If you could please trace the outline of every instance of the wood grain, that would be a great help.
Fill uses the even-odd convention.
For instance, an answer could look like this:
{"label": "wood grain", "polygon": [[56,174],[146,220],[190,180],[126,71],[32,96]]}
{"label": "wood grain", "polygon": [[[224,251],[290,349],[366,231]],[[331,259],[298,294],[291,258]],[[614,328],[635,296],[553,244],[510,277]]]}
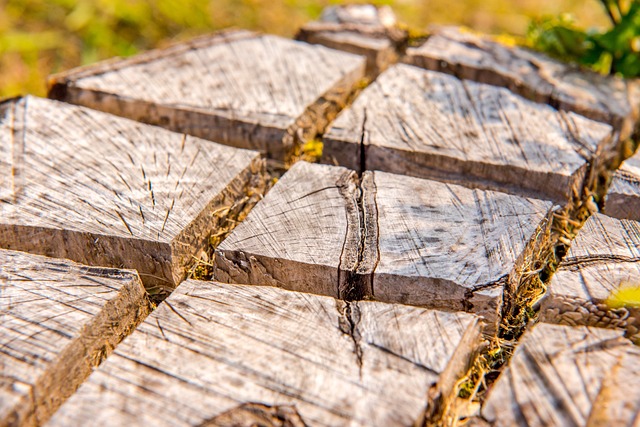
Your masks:
{"label": "wood grain", "polygon": [[404,306],[372,302],[347,303],[339,300],[267,287],[241,286],[188,280],[181,285],[115,352],[56,414],[49,426],[86,425],[209,425],[214,420],[249,411],[267,416],[285,406],[290,417],[313,426],[353,425],[410,426],[424,407],[428,393],[434,396],[447,393],[464,367],[479,338],[478,319],[472,315],[439,312]]}
{"label": "wood grain", "polygon": [[596,154],[610,145],[611,128],[607,125],[525,100],[506,89],[459,79],[451,76],[406,65],[397,65],[386,71],[358,97],[351,107],[342,112],[324,136],[324,162],[340,164],[357,170],[378,170],[427,178],[432,178],[564,202],[572,194],[572,190],[580,188],[588,163]]}
{"label": "wood grain", "polygon": [[304,163],[298,163],[282,178],[265,198],[217,249],[214,276],[222,282],[273,286],[353,300],[372,298],[382,301],[417,305],[441,309],[481,313],[495,327],[505,285],[515,287],[523,268],[533,255],[533,248],[542,244],[553,206],[551,202],[523,198],[502,193],[472,189],[445,183],[380,172],[366,172],[359,181],[355,173],[344,168]]}
{"label": "wood grain", "polygon": [[640,151],[632,157],[626,160],[614,174],[606,196],[604,211],[607,215],[623,219],[628,219],[640,221]]}
{"label": "wood grain", "polygon": [[378,7],[368,4],[348,4],[350,5],[331,6],[324,9],[319,20],[307,23],[298,32],[296,39],[310,43],[323,45],[332,48],[364,56],[367,58],[367,76],[373,78],[393,64],[398,62],[399,54],[407,40],[407,32],[398,27],[395,15],[389,6]]}
{"label": "wood grain", "polygon": [[494,328],[498,319],[505,287],[515,290],[526,265],[530,263],[538,245],[542,245],[553,207],[551,202],[523,198],[502,193],[465,188],[461,186],[373,171],[376,193],[379,257],[373,277],[372,295],[379,300],[459,311],[470,311],[482,315]]}
{"label": "wood grain", "polygon": [[356,173],[343,168],[297,162],[281,179],[248,216],[216,250],[214,276],[217,280],[228,283],[234,283],[277,286],[293,290],[337,297],[341,294],[339,285],[341,273],[355,270],[359,240],[359,218],[357,202],[358,180]]}
{"label": "wood grain", "polygon": [[[620,332],[605,329],[539,324],[524,335],[509,364],[492,388],[482,410],[482,415],[496,427],[505,426],[544,426],[637,425],[639,414],[632,409],[638,405],[636,390],[629,390],[629,394],[616,387],[625,385],[620,379],[622,372],[636,376],[640,350],[622,337]],[[628,372],[629,363],[623,360],[632,356],[636,364]],[[617,408],[625,408],[617,414]],[[602,383],[607,383],[605,390]]]}
{"label": "wood grain", "polygon": [[137,269],[147,288],[172,289],[185,275],[185,267],[206,244],[208,236],[215,228],[225,207],[244,197],[248,188],[259,190],[264,171],[264,163],[258,153],[227,147],[80,107],[35,97],[27,97],[4,104],[5,115],[0,122],[0,175],[12,178],[3,182],[3,197],[0,201],[0,247],[71,259],[84,264]]}
{"label": "wood grain", "polygon": [[626,329],[628,337],[640,340],[640,308],[636,307],[611,308],[605,303],[611,294],[621,288],[640,285],[640,222],[614,219],[600,214],[595,214],[588,219],[572,244],[559,269],[551,279],[540,309],[540,317],[543,321],[571,325],[582,325]]}
{"label": "wood grain", "polygon": [[45,257],[0,249],[0,426],[41,426],[103,359],[107,357],[118,343],[145,318],[149,310],[147,297],[138,275],[131,271],[82,266],[66,260]]}
{"label": "wood grain", "polygon": [[73,70],[51,78],[51,97],[86,106],[229,145],[259,150],[276,159],[284,159],[300,139],[313,137],[342,106],[352,87],[364,75],[365,59],[355,55],[272,36],[240,31],[227,31],[162,50],[148,52],[134,58],[98,64],[87,69]]}
{"label": "wood grain", "polygon": [[621,132],[621,139],[627,139],[631,134],[640,114],[640,88],[637,80],[605,76],[554,60],[542,54],[518,47],[509,47],[482,36],[453,27],[437,28],[422,46],[408,49],[405,62],[432,70],[453,74],[461,78],[508,88],[515,93],[537,102],[546,103],[564,111],[571,111],[592,119],[609,123]]}

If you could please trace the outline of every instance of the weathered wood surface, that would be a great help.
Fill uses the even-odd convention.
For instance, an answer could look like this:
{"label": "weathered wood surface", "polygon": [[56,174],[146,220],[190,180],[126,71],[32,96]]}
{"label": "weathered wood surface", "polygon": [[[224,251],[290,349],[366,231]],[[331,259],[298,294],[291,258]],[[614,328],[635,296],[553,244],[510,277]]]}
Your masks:
{"label": "weathered wood surface", "polygon": [[487,38],[453,27],[443,27],[435,30],[422,46],[408,49],[403,61],[432,70],[446,72],[462,78],[507,88],[514,92],[537,102],[547,103],[561,110],[572,111],[592,119],[608,123],[620,130],[622,139],[629,137],[640,112],[640,86],[637,80],[627,80],[620,78],[605,76],[554,60],[542,54],[523,48],[507,46]]}
{"label": "weathered wood surface", "polygon": [[406,65],[396,65],[384,73],[360,95],[350,108],[344,110],[324,135],[324,162],[335,163],[358,170],[379,170],[428,178],[434,178],[562,201],[572,194],[572,188],[581,186],[588,162],[595,154],[609,146],[612,130],[610,126],[526,100],[506,89],[459,79],[455,77]]}
{"label": "weathered wood surface", "polygon": [[518,272],[536,243],[541,244],[552,206],[549,202],[380,172],[366,172],[360,183],[356,174],[344,168],[301,163],[295,165],[222,244],[216,250],[214,277],[223,282],[274,286],[349,299],[373,298],[388,302],[397,302],[451,310],[476,311],[494,322],[501,300],[503,287],[517,281]]}
{"label": "weathered wood surface", "polygon": [[310,43],[323,45],[332,48],[365,56],[367,60],[367,76],[374,77],[399,60],[399,52],[405,47],[407,36],[407,32],[398,28],[397,21],[394,13],[388,6],[378,7],[366,4],[349,4],[351,5],[333,6],[324,9],[319,20],[305,24],[296,35],[297,39]]}
{"label": "weathered wood surface", "polygon": [[244,197],[248,190],[260,191],[264,170],[264,162],[257,153],[216,144],[80,107],[45,99],[27,97],[2,104],[3,116],[0,120],[0,176],[4,176],[0,209],[0,247],[71,259],[85,264],[137,269],[147,288],[172,288],[186,275],[185,267],[207,243],[207,238],[227,208]]}
{"label": "weathered wood surface", "polygon": [[632,157],[626,160],[621,166],[613,175],[612,181],[606,196],[604,212],[608,215],[618,218],[635,220],[640,221],[640,151]]}
{"label": "weathered wood surface", "polygon": [[339,110],[355,84],[364,76],[365,58],[356,55],[267,35],[260,35],[244,31],[234,31],[215,34],[163,50],[151,51],[126,60],[110,61],[82,69],[74,70],[52,77],[50,96],[192,135],[243,148],[257,149],[274,158],[281,159],[287,156],[298,138],[303,139],[314,137]]}
{"label": "weathered wood surface", "polygon": [[620,387],[629,384],[628,380],[637,379],[640,360],[640,349],[621,336],[621,332],[606,329],[539,324],[524,335],[508,367],[494,385],[483,407],[482,414],[494,426],[635,426],[640,422],[637,411],[640,404],[637,383],[626,389]]}
{"label": "weathered wood surface", "polygon": [[337,297],[345,297],[345,286],[347,271],[354,271],[360,237],[358,205],[358,178],[356,173],[345,168],[297,162],[281,179],[247,217],[216,250],[214,275],[220,282],[278,286],[287,289]]}
{"label": "weathered wood surface", "polygon": [[640,340],[640,308],[634,307],[611,308],[605,303],[611,294],[624,287],[640,286],[640,222],[614,219],[600,214],[595,214],[589,218],[572,243],[568,253],[550,282],[540,310],[541,321],[563,324],[618,328],[626,330],[629,337]]}
{"label": "weathered wood surface", "polygon": [[88,425],[138,425],[142,426],[207,425],[230,424],[228,419],[246,417],[248,412],[264,417],[279,411],[285,416],[311,426],[357,425],[406,426],[418,418],[428,399],[451,392],[455,380],[464,370],[479,340],[478,317],[462,313],[447,313],[374,302],[349,303],[329,298],[265,287],[229,285],[188,280],[178,287],[84,384],[51,420],[49,426]]}
{"label": "weathered wood surface", "polygon": [[112,350],[114,346],[147,316],[149,308],[144,289],[137,274],[131,271],[82,266],[73,262],[0,249],[0,426],[23,426],[42,425],[59,406]]}
{"label": "weathered wood surface", "polygon": [[497,192],[470,189],[460,186],[374,171],[376,221],[379,233],[377,238],[379,257],[373,277],[372,294],[376,299],[459,311],[469,311],[483,315],[492,326],[498,319],[504,288],[515,290],[521,275],[547,237],[553,204],[546,201],[528,199]]}

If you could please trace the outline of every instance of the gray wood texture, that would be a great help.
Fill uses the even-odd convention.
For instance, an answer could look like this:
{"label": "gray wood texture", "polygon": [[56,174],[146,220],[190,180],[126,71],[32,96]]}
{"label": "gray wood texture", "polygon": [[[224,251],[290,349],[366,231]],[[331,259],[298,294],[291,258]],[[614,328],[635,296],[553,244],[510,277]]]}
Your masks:
{"label": "gray wood texture", "polygon": [[628,219],[640,221],[640,151],[635,155],[623,162],[619,169],[614,172],[612,180],[606,196],[604,211],[607,215],[623,219]]}
{"label": "gray wood texture", "polygon": [[174,46],[166,49],[147,52],[129,59],[109,61],[85,68],[66,72],[51,78],[50,97],[86,106],[236,147],[257,149],[278,160],[285,159],[300,141],[314,137],[339,110],[353,87],[364,75],[366,62],[363,57],[318,46],[267,35],[261,35],[245,31],[227,31]]}
{"label": "gray wood texture", "polygon": [[553,206],[551,202],[524,198],[496,192],[472,189],[445,183],[380,172],[366,172],[360,181],[354,172],[344,168],[299,162],[287,173],[249,215],[216,250],[214,277],[223,282],[273,286],[354,300],[373,298],[386,302],[411,304],[450,310],[465,310],[479,313],[495,324],[504,286],[515,286],[522,269],[537,247],[543,243]]}
{"label": "gray wood texture", "polygon": [[551,202],[524,198],[503,193],[473,189],[434,181],[373,171],[378,232],[377,240],[379,256],[373,276],[372,295],[380,300],[459,311],[469,311],[482,315],[492,328],[498,321],[504,289],[508,288],[513,295],[520,278],[547,237],[553,206]]}
{"label": "gray wood texture", "polygon": [[640,87],[637,80],[626,80],[621,78],[605,76],[554,60],[542,54],[523,48],[506,46],[488,38],[454,27],[437,28],[422,46],[408,49],[403,61],[432,70],[453,74],[461,78],[477,81],[507,88],[514,92],[537,102],[548,103],[563,111],[572,111],[592,119],[608,123],[620,130],[622,139],[629,137],[638,118],[640,106]]}
{"label": "gray wood texture", "polygon": [[293,290],[337,297],[345,297],[339,284],[345,282],[347,273],[355,270],[360,236],[358,205],[358,178],[356,173],[345,168],[299,162],[287,172],[248,216],[216,249],[214,275],[217,280],[228,283],[234,283],[277,286]]}
{"label": "gray wood texture", "polygon": [[351,5],[332,6],[325,8],[319,20],[307,23],[299,31],[295,38],[313,44],[319,44],[332,48],[365,56],[367,60],[367,73],[368,77],[374,77],[399,60],[399,53],[406,42],[407,32],[398,28],[396,17],[392,10],[387,6],[378,7],[368,4],[349,4]]}
{"label": "gray wood texture", "polygon": [[428,395],[433,398],[450,393],[458,375],[462,374],[479,340],[478,318],[469,314],[431,311],[413,307],[372,302],[349,303],[330,298],[266,287],[244,286],[187,280],[179,286],[82,386],[51,420],[49,426],[88,425],[166,426],[185,425],[229,425],[229,418],[246,419],[248,413],[264,418],[278,412],[291,420],[290,426],[301,426],[300,421],[310,426],[405,426],[413,423],[427,404]]}
{"label": "gray wood texture", "polygon": [[637,426],[640,422],[637,410],[640,404],[637,383],[626,390],[619,387],[631,384],[627,381],[639,378],[637,367],[640,362],[640,349],[621,336],[621,332],[606,329],[539,324],[524,335],[508,366],[491,389],[481,413],[494,427],[507,426]]}
{"label": "gray wood texture", "polygon": [[427,178],[432,178],[564,202],[581,185],[589,162],[597,153],[611,148],[614,143],[610,126],[587,119],[570,112],[558,111],[549,106],[531,102],[502,88],[460,79],[453,76],[402,64],[388,69],[357,98],[353,105],[342,112],[324,135],[323,161],[361,170],[378,170]]}
{"label": "gray wood texture", "polygon": [[69,261],[0,249],[0,426],[31,426],[42,425],[64,400],[69,397],[98,364],[111,353],[114,347],[145,318],[149,310],[147,297],[138,275],[132,271],[82,266]]}
{"label": "gray wood texture", "polygon": [[582,325],[624,329],[630,338],[640,340],[640,307],[631,307],[611,308],[605,303],[612,293],[624,287],[640,286],[640,222],[616,219],[600,214],[594,214],[586,222],[573,242],[570,249],[550,282],[540,310],[541,321],[571,325]]}
{"label": "gray wood texture", "polygon": [[2,104],[0,123],[0,174],[3,178],[0,205],[0,247],[71,259],[84,264],[137,269],[148,290],[171,289],[186,275],[185,268],[206,245],[209,236],[230,205],[243,198],[249,189],[259,189],[263,179],[264,162],[258,153],[225,146],[77,106],[35,97],[26,97]]}

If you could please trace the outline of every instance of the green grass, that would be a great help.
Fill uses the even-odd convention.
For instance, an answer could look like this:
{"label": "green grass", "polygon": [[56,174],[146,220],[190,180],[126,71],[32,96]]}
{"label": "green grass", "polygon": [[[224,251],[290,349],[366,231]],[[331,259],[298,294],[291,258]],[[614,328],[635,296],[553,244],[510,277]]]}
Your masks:
{"label": "green grass", "polygon": [[[46,89],[46,79],[49,74],[115,56],[126,56],[201,34],[232,26],[291,36],[301,24],[318,17],[324,7],[341,2],[329,0],[159,0],[155,2],[135,0],[0,0],[0,97],[29,93],[44,96]],[[440,0],[376,0],[372,3],[391,5],[402,21],[415,28],[423,28],[431,23],[461,24],[485,32],[504,32],[523,35],[531,18],[535,16],[572,12],[587,26],[607,24],[606,19],[598,9],[596,0],[464,0],[460,1]]]}

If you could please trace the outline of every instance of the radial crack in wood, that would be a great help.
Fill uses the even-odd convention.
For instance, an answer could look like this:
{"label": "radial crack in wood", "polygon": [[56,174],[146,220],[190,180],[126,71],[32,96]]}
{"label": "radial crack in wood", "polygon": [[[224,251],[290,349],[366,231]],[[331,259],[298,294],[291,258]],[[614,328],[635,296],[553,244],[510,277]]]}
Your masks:
{"label": "radial crack in wood", "polygon": [[323,161],[349,167],[358,170],[365,168],[440,180],[565,202],[575,192],[579,192],[589,163],[597,154],[610,148],[613,136],[611,126],[586,119],[573,113],[559,112],[551,107],[533,103],[513,94],[506,89],[473,82],[407,65],[396,65],[384,73],[357,98],[353,105],[342,112],[324,135]]}
{"label": "radial crack in wood", "polygon": [[355,173],[344,168],[299,162],[294,166],[223,243],[217,248],[214,276],[222,282],[273,286],[353,300],[372,298],[387,302],[411,304],[450,310],[463,310],[481,313],[495,327],[505,287],[515,294],[519,279],[548,237],[549,220],[553,206],[551,202],[532,199],[381,172],[366,172],[359,183]]}
{"label": "radial crack in wood", "polygon": [[611,124],[619,131],[623,140],[631,136],[640,114],[640,85],[637,80],[606,76],[552,59],[544,55],[524,48],[507,46],[482,36],[455,27],[442,27],[436,29],[422,46],[408,49],[403,61],[431,70],[445,72],[462,78],[503,87],[534,101],[549,104],[561,110],[575,112],[589,118]]}
{"label": "radial crack in wood", "polygon": [[232,206],[250,191],[264,191],[264,162],[257,153],[224,146],[85,108],[40,98],[26,97],[3,104],[4,115],[0,121],[0,176],[5,176],[0,203],[0,247],[71,259],[84,264],[137,269],[149,291],[170,290],[185,277],[187,266],[208,243],[208,236]]}
{"label": "radial crack in wood", "polygon": [[50,416],[75,390],[79,385],[103,359],[107,357],[118,343],[145,318],[149,311],[147,296],[137,274],[131,271],[84,266],[68,261],[0,249],[0,426],[42,426]]}
{"label": "radial crack in wood", "polygon": [[573,242],[570,249],[549,284],[548,289],[540,308],[540,319],[545,322],[573,325],[593,326],[626,330],[628,337],[640,341],[640,308],[631,306],[614,307],[607,304],[607,300],[621,289],[640,286],[640,222],[614,219],[600,214],[594,214],[586,222]]}
{"label": "radial crack in wood", "polygon": [[[185,282],[134,332],[57,413],[49,425],[56,426],[96,424],[153,426],[200,425],[247,402],[260,402],[263,415],[266,408],[286,405],[309,426],[329,426],[340,425],[409,426],[424,407],[427,394],[435,396],[449,394],[457,378],[464,370],[479,341],[479,319],[469,314],[431,311],[413,307],[372,302],[347,303],[330,298],[266,287],[242,286],[189,280]],[[344,331],[345,304],[352,305],[351,332]],[[359,361],[351,333],[357,336],[360,353]]]}
{"label": "radial crack in wood", "polygon": [[632,426],[638,423],[639,396],[635,385],[625,388],[631,379],[638,378],[637,367],[640,362],[640,349],[621,336],[622,332],[596,328],[538,324],[524,335],[508,366],[491,389],[482,410],[483,417],[495,427],[508,426],[602,426],[609,425]]}
{"label": "radial crack in wood", "polygon": [[260,150],[272,158],[282,160],[290,156],[299,142],[312,138],[321,131],[342,107],[353,87],[364,76],[365,59],[359,56],[268,35],[261,35],[245,31],[227,31],[174,46],[167,49],[147,52],[129,59],[110,61],[53,76],[50,81],[50,97],[86,106],[236,147]]}
{"label": "radial crack in wood", "polygon": [[402,30],[398,27],[395,15],[389,6],[378,7],[367,4],[349,4],[351,5],[332,6],[325,8],[319,20],[305,24],[296,35],[296,39],[315,44],[319,44],[332,48],[365,56],[367,60],[367,76],[373,78],[393,64],[398,62],[399,55],[404,49],[407,42],[408,35],[406,30]]}
{"label": "radial crack in wood", "polygon": [[635,220],[640,221],[640,151],[632,157],[626,160],[614,174],[606,196],[604,211],[607,215],[618,218]]}

